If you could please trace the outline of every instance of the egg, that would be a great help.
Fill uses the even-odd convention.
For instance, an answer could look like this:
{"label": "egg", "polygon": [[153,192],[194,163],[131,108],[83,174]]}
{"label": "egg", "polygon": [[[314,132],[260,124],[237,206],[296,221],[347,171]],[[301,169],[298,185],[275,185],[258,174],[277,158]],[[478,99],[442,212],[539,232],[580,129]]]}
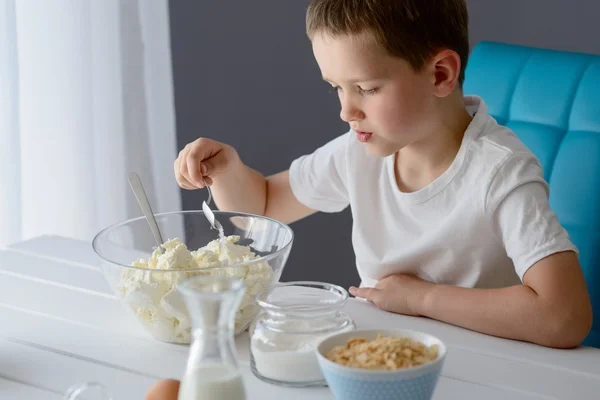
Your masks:
{"label": "egg", "polygon": [[146,400],[177,400],[180,383],[180,381],[172,379],[163,379],[153,384],[148,391],[146,396]]}

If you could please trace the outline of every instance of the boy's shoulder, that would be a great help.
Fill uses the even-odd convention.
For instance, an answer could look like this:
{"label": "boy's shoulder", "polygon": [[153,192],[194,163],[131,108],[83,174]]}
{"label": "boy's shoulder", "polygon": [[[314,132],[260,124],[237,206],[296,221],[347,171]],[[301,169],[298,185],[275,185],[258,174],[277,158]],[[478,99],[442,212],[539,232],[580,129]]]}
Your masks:
{"label": "boy's shoulder", "polygon": [[521,141],[516,133],[508,127],[500,124],[488,113],[486,105],[482,100],[465,135],[470,135],[467,153],[462,173],[466,178],[458,181],[467,183],[471,190],[483,194],[483,200],[487,210],[491,210],[509,193],[514,189],[527,183],[536,182],[540,183],[547,188],[542,166],[538,159],[528,147]]}
{"label": "boy's shoulder", "polygon": [[487,107],[482,99],[476,99],[480,101],[478,110],[474,117],[471,128],[476,131],[472,133],[471,154],[472,160],[491,167],[495,169],[509,160],[520,159],[531,161],[538,163],[537,158],[523,142],[519,138],[515,132],[508,127],[500,124],[490,115],[488,114]]}
{"label": "boy's shoulder", "polygon": [[495,156],[501,159],[514,156],[524,156],[535,157],[534,155],[520,139],[514,131],[507,127],[499,124],[490,115],[489,119],[481,133],[474,142],[477,147],[484,153],[489,156]]}

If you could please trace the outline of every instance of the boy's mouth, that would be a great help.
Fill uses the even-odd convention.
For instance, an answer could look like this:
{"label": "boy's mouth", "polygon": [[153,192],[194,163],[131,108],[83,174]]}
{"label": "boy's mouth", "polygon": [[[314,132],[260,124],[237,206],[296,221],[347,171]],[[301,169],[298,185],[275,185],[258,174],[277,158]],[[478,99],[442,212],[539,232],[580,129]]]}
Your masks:
{"label": "boy's mouth", "polygon": [[373,134],[372,132],[368,132],[356,131],[356,132],[358,136],[358,140],[363,143],[365,143],[369,141]]}

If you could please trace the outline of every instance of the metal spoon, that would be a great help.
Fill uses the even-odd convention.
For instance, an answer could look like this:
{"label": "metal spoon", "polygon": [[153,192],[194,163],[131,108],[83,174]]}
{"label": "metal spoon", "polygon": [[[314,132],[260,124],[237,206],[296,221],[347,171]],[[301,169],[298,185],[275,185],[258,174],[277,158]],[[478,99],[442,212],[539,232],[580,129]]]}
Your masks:
{"label": "metal spoon", "polygon": [[202,208],[207,219],[210,223],[213,229],[217,229],[219,232],[223,232],[223,227],[215,217],[213,212],[207,203],[210,203],[212,199],[212,193],[210,188],[202,176],[203,183],[208,191],[208,201],[203,201]]}
{"label": "metal spoon", "polygon": [[159,251],[162,253],[162,245],[164,242],[158,225],[142,183],[139,177],[134,171],[129,174],[129,182],[141,209],[149,225],[153,235],[157,243]]}

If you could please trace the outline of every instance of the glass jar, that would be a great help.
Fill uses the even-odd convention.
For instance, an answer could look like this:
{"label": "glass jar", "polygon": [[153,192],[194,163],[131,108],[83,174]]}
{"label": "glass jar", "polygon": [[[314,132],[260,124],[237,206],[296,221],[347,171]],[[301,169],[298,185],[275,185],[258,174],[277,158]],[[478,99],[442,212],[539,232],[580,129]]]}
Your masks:
{"label": "glass jar", "polygon": [[328,283],[301,281],[275,284],[256,298],[261,310],[250,328],[251,369],[255,376],[264,381],[281,386],[296,387],[327,386],[319,366],[315,350],[318,343],[329,335],[354,329],[355,325],[351,318],[341,311],[348,298],[348,292],[342,287]]}

